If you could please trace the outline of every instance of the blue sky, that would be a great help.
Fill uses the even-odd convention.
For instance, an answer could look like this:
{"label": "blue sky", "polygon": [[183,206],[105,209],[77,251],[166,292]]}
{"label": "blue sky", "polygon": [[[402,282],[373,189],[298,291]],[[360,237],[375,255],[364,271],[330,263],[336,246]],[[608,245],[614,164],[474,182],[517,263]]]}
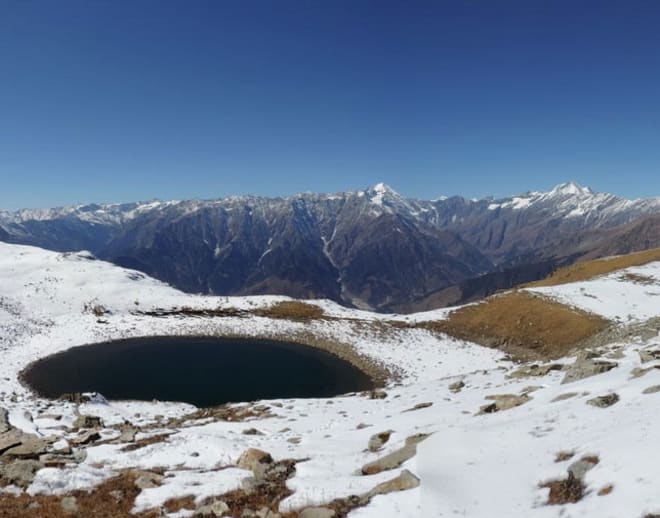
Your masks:
{"label": "blue sky", "polygon": [[476,197],[545,189],[566,180],[631,197],[660,194],[660,1],[513,1],[263,0],[211,1],[125,0],[0,0],[0,209],[150,199],[210,198],[241,193],[280,195],[309,190],[328,192],[361,188],[383,180],[403,194],[423,198],[454,194]]}

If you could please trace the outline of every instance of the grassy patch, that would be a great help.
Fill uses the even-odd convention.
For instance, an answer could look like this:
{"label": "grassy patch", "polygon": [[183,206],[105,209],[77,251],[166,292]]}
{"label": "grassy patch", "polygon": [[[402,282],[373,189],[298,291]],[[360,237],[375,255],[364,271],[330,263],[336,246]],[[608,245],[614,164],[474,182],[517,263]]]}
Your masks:
{"label": "grassy patch", "polygon": [[630,267],[639,266],[655,261],[660,261],[660,248],[656,248],[641,252],[595,260],[580,262],[564,268],[559,269],[545,279],[528,284],[527,287],[531,287],[554,286],[568,283],[588,280],[601,275],[605,275],[615,271]]}
{"label": "grassy patch", "polygon": [[608,326],[608,321],[592,314],[570,307],[544,297],[521,291],[517,291],[491,298],[479,304],[463,307],[451,313],[446,320],[420,323],[420,326],[484,345],[501,349],[522,360],[556,358],[564,356],[575,346]]}
{"label": "grassy patch", "polygon": [[316,320],[325,318],[323,310],[319,307],[315,305],[298,301],[281,301],[269,307],[255,310],[253,313],[258,316],[279,319],[285,319],[297,321],[301,321]]}
{"label": "grassy patch", "polygon": [[550,481],[541,485],[541,487],[548,488],[550,489],[547,503],[550,505],[561,505],[569,503],[575,503],[583,498],[585,487],[581,480],[575,477],[574,477],[572,473],[566,479]]}

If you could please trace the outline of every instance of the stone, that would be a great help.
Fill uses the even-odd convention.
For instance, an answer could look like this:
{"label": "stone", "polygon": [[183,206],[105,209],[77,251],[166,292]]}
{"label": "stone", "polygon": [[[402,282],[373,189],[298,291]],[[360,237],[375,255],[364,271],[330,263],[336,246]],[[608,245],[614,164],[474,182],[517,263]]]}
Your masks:
{"label": "stone", "polygon": [[368,447],[369,451],[374,452],[379,450],[389,441],[392,431],[388,430],[383,432],[378,433],[371,436],[368,442]]}
{"label": "stone", "polygon": [[370,396],[370,399],[384,399],[387,397],[387,393],[382,389],[375,389],[370,392],[369,398]]}
{"label": "stone", "polygon": [[154,488],[160,486],[163,480],[163,476],[159,474],[153,472],[147,471],[137,470],[134,472],[136,477],[134,483],[137,488],[142,490]]}
{"label": "stone", "polygon": [[101,439],[100,433],[96,430],[86,430],[73,439],[72,442],[77,445],[84,445],[92,443],[97,441]]}
{"label": "stone", "polygon": [[486,399],[493,400],[494,402],[481,407],[477,415],[489,414],[514,408],[526,403],[532,399],[527,393],[521,395],[507,394],[494,395],[486,396]]}
{"label": "stone", "polygon": [[120,427],[120,435],[116,441],[122,443],[127,443],[134,442],[138,429],[132,425],[127,424]]}
{"label": "stone", "polygon": [[299,512],[299,518],[335,518],[336,514],[334,510],[330,508],[326,507],[309,507]]}
{"label": "stone", "polygon": [[519,379],[529,377],[538,377],[547,375],[549,372],[562,369],[564,365],[556,363],[542,365],[536,364],[524,365],[506,376],[512,379]]}
{"label": "stone", "polygon": [[242,431],[242,434],[245,435],[264,435],[264,433],[255,428],[250,428]]}
{"label": "stone", "polygon": [[252,471],[257,478],[260,478],[264,473],[266,468],[274,462],[270,454],[264,451],[254,448],[249,448],[242,453],[237,462],[237,467],[251,471]]}
{"label": "stone", "polygon": [[660,385],[654,385],[643,390],[642,394],[650,394],[660,392]]}
{"label": "stone", "polygon": [[35,460],[17,460],[4,464],[0,464],[0,478],[8,484],[13,484],[20,487],[25,488],[32,482],[35,476],[36,472],[44,467],[43,464]]}
{"label": "stone", "polygon": [[642,350],[638,351],[639,356],[642,363],[646,363],[655,360],[660,360],[660,349],[656,349],[654,350]]}
{"label": "stone", "polygon": [[37,459],[41,454],[46,453],[52,440],[29,434],[17,429],[13,429],[0,436],[0,452],[5,456],[27,459]]}
{"label": "stone", "polygon": [[404,412],[409,412],[427,408],[432,406],[434,404],[431,402],[422,402],[424,403],[419,403],[408,409],[401,411]]}
{"label": "stone", "polygon": [[401,448],[376,460],[366,464],[361,469],[362,475],[372,475],[380,472],[397,468],[405,462],[415,456],[417,452],[417,444],[428,437],[425,433],[420,435],[412,436],[406,439],[405,445]]}
{"label": "stone", "polygon": [[0,408],[0,434],[4,433],[8,431],[12,428],[9,422],[8,416],[8,412],[5,408]]}
{"label": "stone", "polygon": [[567,392],[569,393],[564,393],[557,396],[550,401],[553,402],[557,402],[569,399],[574,397],[578,395],[578,393],[576,392]]}
{"label": "stone", "polygon": [[197,508],[194,515],[196,517],[220,517],[230,510],[229,509],[228,505],[224,502],[220,500],[215,500],[210,503]]}
{"label": "stone", "polygon": [[415,475],[406,469],[405,469],[395,478],[377,485],[363,496],[370,498],[376,495],[384,494],[411,489],[418,487],[420,484],[420,479]]}
{"label": "stone", "polygon": [[72,426],[77,429],[84,428],[103,428],[104,426],[103,422],[101,418],[97,416],[85,415],[81,415],[77,417]]}
{"label": "stone", "polygon": [[616,393],[613,393],[601,396],[600,396],[587,400],[587,404],[601,408],[605,408],[613,405],[619,401],[619,397]]}
{"label": "stone", "polygon": [[66,496],[61,499],[60,505],[64,513],[73,515],[78,513],[78,505],[76,497],[70,496]]}
{"label": "stone", "polygon": [[448,387],[451,392],[456,393],[460,392],[463,387],[464,389],[465,385],[464,381],[460,380],[450,384]]}
{"label": "stone", "polygon": [[603,360],[598,360],[590,358],[588,354],[579,354],[574,363],[565,368],[566,373],[561,383],[564,384],[574,382],[589,377],[607,372],[617,366],[617,363]]}

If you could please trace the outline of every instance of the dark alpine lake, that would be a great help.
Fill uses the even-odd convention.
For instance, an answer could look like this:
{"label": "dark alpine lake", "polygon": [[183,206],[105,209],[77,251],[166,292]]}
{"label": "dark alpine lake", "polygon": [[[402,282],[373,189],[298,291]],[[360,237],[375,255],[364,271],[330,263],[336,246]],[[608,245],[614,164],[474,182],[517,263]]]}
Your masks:
{"label": "dark alpine lake", "polygon": [[325,397],[374,388],[371,378],[348,362],[320,349],[294,344],[269,340],[198,337],[147,337],[121,340],[76,347],[33,363],[21,374],[24,381],[42,397],[57,398],[63,394],[77,392],[99,392],[108,399],[121,400],[152,400],[188,402],[201,407],[231,402],[250,401],[260,399]]}

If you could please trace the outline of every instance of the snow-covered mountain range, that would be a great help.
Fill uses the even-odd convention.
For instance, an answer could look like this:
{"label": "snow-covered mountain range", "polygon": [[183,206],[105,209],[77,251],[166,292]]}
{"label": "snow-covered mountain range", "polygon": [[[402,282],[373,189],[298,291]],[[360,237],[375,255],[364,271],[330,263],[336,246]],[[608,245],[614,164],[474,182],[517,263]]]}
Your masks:
{"label": "snow-covered mountain range", "polygon": [[[456,196],[426,201],[403,197],[383,183],[364,190],[334,194],[304,193],[285,198],[238,196],[220,199],[77,206],[53,209],[0,212],[0,241],[31,244],[58,251],[89,250],[103,259],[141,270],[186,291],[222,294],[281,294],[299,297],[323,297],[354,306],[384,310],[406,310],[466,300],[465,292],[482,294],[510,286],[512,282],[533,280],[555,266],[568,263],[584,255],[597,256],[604,245],[609,253],[622,253],[660,245],[660,232],[654,218],[641,236],[625,227],[660,213],[660,198],[629,200],[566,182],[545,193],[534,192],[503,199],[471,200]],[[489,273],[481,287],[472,280]],[[454,287],[452,298],[447,300],[446,289]]]}

